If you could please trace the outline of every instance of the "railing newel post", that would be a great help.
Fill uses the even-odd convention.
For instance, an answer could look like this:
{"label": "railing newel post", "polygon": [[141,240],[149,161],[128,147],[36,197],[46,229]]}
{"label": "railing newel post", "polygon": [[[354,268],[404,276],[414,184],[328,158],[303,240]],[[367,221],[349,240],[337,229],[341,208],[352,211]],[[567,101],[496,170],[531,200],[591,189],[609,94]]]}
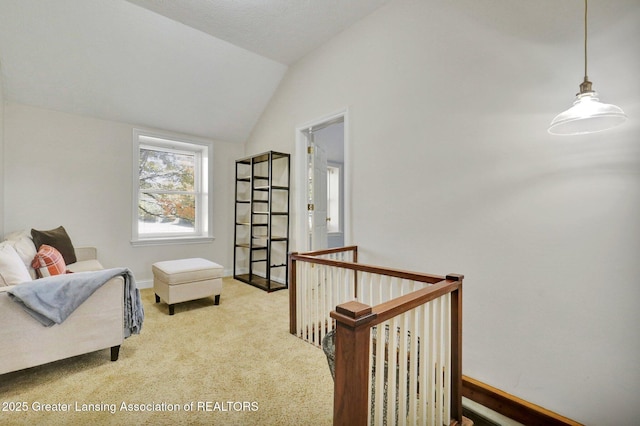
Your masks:
{"label": "railing newel post", "polygon": [[369,400],[369,353],[371,333],[369,323],[376,318],[370,306],[354,301],[350,301],[337,306],[335,311],[331,311],[331,317],[336,320],[335,349],[334,409],[333,425],[338,426],[364,426],[368,423]]}
{"label": "railing newel post", "polygon": [[451,292],[451,357],[452,361],[451,382],[451,417],[462,424],[463,420],[462,401],[462,307],[462,285],[464,276],[457,274],[447,274],[446,280],[459,282],[459,286],[456,290]]}

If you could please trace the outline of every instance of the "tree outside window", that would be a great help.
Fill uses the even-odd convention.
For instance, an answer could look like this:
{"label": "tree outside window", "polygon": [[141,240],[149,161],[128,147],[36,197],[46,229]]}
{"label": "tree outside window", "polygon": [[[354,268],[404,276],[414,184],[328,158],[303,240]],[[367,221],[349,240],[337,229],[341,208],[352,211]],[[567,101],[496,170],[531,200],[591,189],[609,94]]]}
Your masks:
{"label": "tree outside window", "polygon": [[194,184],[195,180],[195,155],[168,151],[161,151],[151,147],[140,147],[139,184],[139,228],[141,233],[176,232],[195,232],[195,219],[196,197]]}
{"label": "tree outside window", "polygon": [[198,144],[193,144],[182,141],[163,139],[139,134],[137,138],[137,195],[134,200],[137,206],[134,240],[202,236],[207,236],[208,198],[207,193],[208,169],[208,147]]}

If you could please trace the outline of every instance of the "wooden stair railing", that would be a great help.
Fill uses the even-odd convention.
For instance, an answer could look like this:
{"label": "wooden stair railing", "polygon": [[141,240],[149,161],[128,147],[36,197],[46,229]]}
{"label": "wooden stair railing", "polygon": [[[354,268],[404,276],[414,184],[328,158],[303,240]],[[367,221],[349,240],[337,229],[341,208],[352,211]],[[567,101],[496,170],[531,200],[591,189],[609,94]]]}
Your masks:
{"label": "wooden stair railing", "polygon": [[447,293],[451,293],[451,325],[450,329],[451,357],[451,385],[450,390],[451,412],[450,425],[469,425],[469,420],[462,417],[462,281],[463,275],[448,275],[444,281],[373,307],[354,301],[341,304],[331,313],[331,317],[336,320],[335,357],[334,425],[367,425],[369,410],[368,400],[370,389],[369,379],[370,359],[369,355],[371,328],[397,315],[434,300]]}
{"label": "wooden stair railing", "polygon": [[[354,299],[358,293],[358,273],[372,273],[398,277],[404,279],[422,281],[437,285],[419,291],[429,293],[434,299],[442,289],[438,284],[447,285],[444,281],[459,283],[457,289],[451,291],[451,415],[450,426],[467,426],[474,423],[462,416],[462,395],[517,421],[533,425],[581,425],[579,423],[462,375],[462,344],[461,340],[462,310],[462,275],[439,276],[414,273],[358,264],[358,246],[348,246],[339,248],[303,253],[293,253],[289,254],[290,334],[297,334],[296,325],[297,312],[296,299],[296,263],[300,261],[353,270]],[[336,323],[336,353],[334,407],[334,424],[366,424],[368,417],[368,401],[370,388],[363,381],[369,378],[369,356],[367,352],[371,341],[371,328],[396,315],[402,310],[416,304],[413,293],[373,306],[354,301],[349,301],[338,305],[330,315]]]}
{"label": "wooden stair railing", "polygon": [[[306,262],[322,259],[337,262],[344,262],[357,263],[358,259],[358,250],[357,246],[347,246],[338,248],[322,250],[311,252],[301,253],[293,252],[289,254],[288,259],[289,295],[290,327],[290,333],[296,335],[297,333],[297,279],[296,268],[298,259]],[[356,287],[356,296],[357,294],[357,273],[354,273],[354,284]]]}
{"label": "wooden stair railing", "polygon": [[[364,425],[370,420],[371,364],[372,327],[392,319],[394,325],[409,311],[436,300],[447,306],[446,345],[448,352],[448,390],[433,394],[438,395],[447,394],[448,402],[444,402],[446,419],[440,415],[438,422],[455,426],[471,424],[462,415],[462,275],[441,276],[424,274],[368,265],[358,264],[357,246],[325,250],[307,253],[289,253],[290,332],[319,347],[318,336],[322,337],[330,329],[335,327],[335,364],[334,425]],[[332,285],[345,289],[339,301],[328,308],[331,312],[322,313],[326,302],[318,308],[318,304],[306,305],[305,300],[315,301],[325,290],[322,286],[333,280]],[[397,290],[383,291],[383,287],[392,283],[401,283],[399,289],[401,296],[396,298]],[[430,381],[423,376],[421,387]],[[298,262],[304,262],[303,269],[298,270]],[[307,322],[310,314],[313,321]],[[426,344],[426,334],[422,341]],[[445,294],[448,299],[441,299]]]}

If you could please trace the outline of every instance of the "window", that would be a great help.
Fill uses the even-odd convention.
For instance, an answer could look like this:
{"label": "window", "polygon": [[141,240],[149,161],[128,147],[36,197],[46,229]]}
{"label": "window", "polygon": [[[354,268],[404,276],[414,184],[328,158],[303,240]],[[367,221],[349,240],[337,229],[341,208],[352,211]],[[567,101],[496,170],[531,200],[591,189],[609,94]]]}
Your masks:
{"label": "window", "polygon": [[212,239],[210,234],[211,226],[210,201],[208,192],[210,180],[209,162],[211,147],[208,143],[196,142],[135,130],[134,134],[133,235],[132,244],[208,241]]}
{"label": "window", "polygon": [[327,168],[327,233],[338,233],[342,232],[341,225],[342,210],[341,201],[341,167],[337,165],[329,165]]}

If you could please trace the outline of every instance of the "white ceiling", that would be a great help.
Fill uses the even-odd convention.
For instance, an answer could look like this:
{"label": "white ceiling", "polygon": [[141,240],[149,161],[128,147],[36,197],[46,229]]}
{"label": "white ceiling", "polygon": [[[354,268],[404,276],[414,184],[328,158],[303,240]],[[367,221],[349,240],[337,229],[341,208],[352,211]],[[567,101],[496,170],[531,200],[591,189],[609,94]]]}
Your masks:
{"label": "white ceiling", "polygon": [[[159,10],[174,20],[124,0],[0,0],[0,75],[6,100],[51,109],[232,142],[242,142],[246,140],[287,69],[287,63],[294,61],[382,4],[387,0],[277,0],[229,1],[225,0],[135,1],[142,5]],[[194,28],[177,21],[183,21],[199,29]]]}
{"label": "white ceiling", "polygon": [[143,7],[260,55],[290,65],[363,17],[390,0],[244,0],[240,1],[216,0],[181,0],[177,1],[155,0],[127,0]]}
{"label": "white ceiling", "polygon": [[[5,100],[61,111],[233,142],[245,142],[290,65],[363,17],[384,6],[388,0],[21,0],[0,0],[0,77]],[[584,3],[579,0],[457,0],[447,3],[462,19],[450,23],[451,34],[435,34],[434,42],[446,43],[452,34],[476,34],[479,26],[488,28],[501,39],[522,39],[524,48],[535,49],[530,62],[518,66],[532,73],[533,78],[562,79],[571,78],[567,91],[568,103],[582,79],[581,57]],[[601,75],[605,72],[608,47],[628,44],[623,32],[616,31],[616,25],[630,15],[638,14],[639,0],[592,0],[589,5],[590,68]],[[534,61],[542,52],[549,57],[560,57],[559,67],[574,69],[571,75],[539,67],[547,61]],[[608,92],[624,91],[624,87],[616,88],[617,81],[594,78],[594,86],[598,91],[606,80]],[[635,73],[638,57],[628,58],[628,73]],[[393,0],[409,7],[414,0]],[[488,78],[504,78],[499,69]]]}

